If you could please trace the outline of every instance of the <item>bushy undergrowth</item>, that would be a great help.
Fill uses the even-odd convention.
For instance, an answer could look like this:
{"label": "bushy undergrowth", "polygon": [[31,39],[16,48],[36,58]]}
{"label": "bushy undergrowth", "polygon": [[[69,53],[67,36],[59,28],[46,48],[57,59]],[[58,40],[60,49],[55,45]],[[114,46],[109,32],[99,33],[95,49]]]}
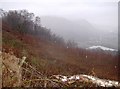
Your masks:
{"label": "bushy undergrowth", "polygon": [[[86,74],[92,74],[92,71],[96,72],[95,73],[95,75],[100,77],[103,78],[113,79],[117,80],[117,68],[114,67],[117,66],[117,57],[103,53],[93,53],[80,48],[74,49],[76,48],[70,48],[62,47],[57,44],[53,44],[52,42],[37,40],[37,39],[33,37],[34,38],[30,40],[30,38],[29,36],[24,36],[24,37],[22,41],[20,38],[17,38],[18,34],[17,36],[16,34],[11,32],[7,33],[6,30],[3,30],[3,51],[5,51],[9,53],[11,51],[13,51],[13,55],[14,54],[18,57],[26,56],[27,58],[26,62],[27,61],[31,63],[30,64],[34,66],[40,71],[46,75],[49,76],[53,74],[62,74],[66,75],[79,74],[81,73]],[[30,43],[26,41],[26,38],[29,39],[31,42]],[[16,41],[10,44],[10,40]],[[21,39],[23,36],[21,35],[20,35]],[[16,46],[16,44],[19,44],[19,46]],[[14,36],[14,38],[11,37]],[[5,41],[8,40],[8,42]],[[12,44],[16,43],[15,44],[15,45]],[[86,57],[87,54],[87,59]],[[9,37],[8,35],[9,33]],[[7,38],[6,36],[7,34]],[[94,70],[93,69],[94,67]]]}
{"label": "bushy undergrowth", "polygon": [[25,10],[20,10],[22,11],[14,11],[4,12],[3,10],[3,15],[2,34],[2,41],[3,51],[8,52],[6,53],[11,53],[15,55],[20,58],[23,56],[26,56],[27,58],[26,62],[27,61],[32,65],[34,66],[40,71],[47,76],[54,74],[62,74],[67,75],[84,73],[85,74],[93,74],[90,72],[94,71],[94,74],[97,76],[104,78],[112,79],[117,80],[118,68],[118,60],[117,55],[112,55],[108,53],[100,52],[93,52],[83,49],[77,47],[75,43],[70,41],[66,42],[65,43],[64,39],[52,33],[49,29],[45,28],[40,25],[40,18],[38,17],[34,17],[32,13],[30,13]]}

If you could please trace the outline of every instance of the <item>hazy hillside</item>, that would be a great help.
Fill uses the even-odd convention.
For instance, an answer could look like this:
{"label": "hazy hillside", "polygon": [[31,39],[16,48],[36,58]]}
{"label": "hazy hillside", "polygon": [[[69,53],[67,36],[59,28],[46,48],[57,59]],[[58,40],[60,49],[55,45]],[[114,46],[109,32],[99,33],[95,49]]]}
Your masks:
{"label": "hazy hillside", "polygon": [[[12,56],[12,54],[15,58],[15,62],[17,57],[21,60],[23,57],[27,59],[25,60],[30,66],[35,67],[30,70],[28,66],[24,65],[22,66],[26,69],[31,72],[32,71],[33,72],[32,74],[27,72],[28,73],[24,75],[26,76],[22,76],[22,79],[28,79],[24,81],[28,84],[28,88],[30,86],[43,86],[41,85],[34,85],[39,83],[29,81],[30,79],[34,79],[38,76],[34,76],[33,71],[32,70],[37,70],[37,74],[39,70],[39,72],[42,76],[42,78],[47,78],[52,76],[53,75],[62,75],[69,76],[82,74],[89,75],[98,76],[96,77],[114,80],[118,80],[118,59],[117,55],[112,55],[103,51],[100,51],[92,52],[88,50],[77,47],[74,42],[70,41],[66,41],[61,37],[57,35],[51,30],[41,26],[40,19],[40,17],[36,17],[32,14],[34,13],[29,13],[28,11],[24,10],[19,11],[15,10],[16,11],[7,11],[9,12],[2,11],[3,15],[2,26],[2,52],[6,54],[7,52],[8,56]],[[65,24],[65,25],[69,26],[73,25],[75,26],[77,25],[67,23],[67,20]],[[9,78],[14,81],[13,77],[11,77],[15,73],[11,72],[9,73],[12,74]],[[8,57],[12,62],[11,57]],[[15,64],[19,64],[18,63],[18,61],[15,63]],[[9,64],[7,61],[7,65],[9,66]],[[20,67],[17,65],[18,69]],[[6,81],[8,79],[5,79],[5,83]],[[74,87],[74,85],[76,84],[72,83]],[[10,84],[9,82],[8,80],[8,84]],[[6,59],[6,55],[5,58],[3,59]],[[15,67],[13,67],[12,68],[17,68]],[[35,20],[32,19],[35,18]],[[66,33],[66,32],[67,31],[63,32]],[[18,71],[17,74],[19,74]],[[3,73],[6,74],[8,73]]]}
{"label": "hazy hillside", "polygon": [[68,39],[73,40],[77,42],[78,42],[82,43],[81,47],[83,47],[87,45],[86,42],[87,42],[91,39],[92,39],[96,38],[94,36],[96,35],[92,32],[94,31],[93,28],[94,30],[93,26],[87,23],[88,24],[80,24],[76,22],[71,21],[64,18],[58,17],[53,17],[47,16],[49,17],[41,17],[41,21],[42,25],[47,27],[54,31],[55,33],[60,35],[64,37],[63,38],[67,39],[68,41]]}
{"label": "hazy hillside", "polygon": [[41,24],[46,27],[51,29],[51,30],[57,34],[58,34],[64,37],[64,39],[65,39],[69,40],[67,39],[73,40],[77,42],[79,46],[84,48],[95,45],[101,45],[106,46],[108,47],[117,49],[117,38],[118,40],[117,34],[117,30],[114,29],[116,28],[112,28],[110,27],[106,28],[101,26],[102,27],[95,25],[93,25],[87,21],[83,19],[76,20],[72,21],[61,17],[51,16],[42,16],[41,19]]}

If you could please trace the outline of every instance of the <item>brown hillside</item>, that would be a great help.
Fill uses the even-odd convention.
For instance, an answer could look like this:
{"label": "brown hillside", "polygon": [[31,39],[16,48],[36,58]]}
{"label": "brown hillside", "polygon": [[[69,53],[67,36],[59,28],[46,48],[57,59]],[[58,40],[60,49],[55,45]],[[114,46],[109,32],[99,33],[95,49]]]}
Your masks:
{"label": "brown hillside", "polygon": [[[54,74],[58,74],[71,75],[84,73],[85,74],[92,74],[99,77],[104,78],[117,80],[118,75],[117,70],[118,72],[117,63],[117,56],[113,56],[110,54],[106,54],[101,52],[97,52],[97,53],[87,51],[83,49],[77,48],[68,48],[59,44],[57,44],[54,42],[43,40],[34,36],[27,34],[23,35],[16,31],[11,30],[8,25],[4,25],[3,23],[2,37],[3,45],[2,43],[3,49],[3,51],[8,52],[6,53],[14,54],[18,57],[26,56],[27,57],[26,61],[28,61],[31,65],[35,67],[43,74],[47,76],[53,75]],[[86,57],[87,55],[87,59]]]}

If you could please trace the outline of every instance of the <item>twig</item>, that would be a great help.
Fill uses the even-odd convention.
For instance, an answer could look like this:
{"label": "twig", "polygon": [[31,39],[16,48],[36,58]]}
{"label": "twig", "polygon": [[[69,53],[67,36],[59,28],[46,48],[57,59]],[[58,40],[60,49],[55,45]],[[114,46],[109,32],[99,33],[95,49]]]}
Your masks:
{"label": "twig", "polygon": [[[25,68],[22,69],[30,73],[33,73]],[[37,76],[35,77],[42,78],[38,76]],[[36,72],[35,71],[35,73],[36,73]]]}
{"label": "twig", "polygon": [[35,71],[40,75],[43,75],[39,72],[29,64],[25,62],[24,61],[25,64],[29,66],[29,67]]}

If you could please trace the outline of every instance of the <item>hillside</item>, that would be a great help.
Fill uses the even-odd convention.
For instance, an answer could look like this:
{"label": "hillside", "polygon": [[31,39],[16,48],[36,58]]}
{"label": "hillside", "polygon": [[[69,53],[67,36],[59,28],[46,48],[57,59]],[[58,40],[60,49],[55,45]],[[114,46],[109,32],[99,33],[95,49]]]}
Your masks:
{"label": "hillside", "polygon": [[[80,74],[86,74],[96,76],[102,78],[114,80],[118,80],[118,64],[117,55],[105,54],[107,53],[101,52],[91,52],[81,48],[79,48],[76,46],[71,42],[65,43],[63,39],[58,36],[57,36],[51,32],[46,28],[36,25],[31,19],[27,18],[29,20],[22,21],[20,20],[16,17],[21,15],[17,15],[16,12],[13,11],[11,15],[5,16],[4,17],[5,19],[3,20],[2,29],[2,51],[9,54],[14,55],[19,58],[22,59],[23,55],[24,56],[26,57],[26,62],[27,62],[44,76],[49,77],[53,75],[64,75],[68,76]],[[31,29],[34,27],[30,27],[28,26],[32,26],[35,25],[35,30]],[[18,19],[18,21],[13,24],[14,20],[15,22],[17,18]],[[29,78],[31,76],[25,76]],[[15,16],[12,17],[12,15],[16,15]],[[6,21],[6,17],[8,17],[7,19]]]}
{"label": "hillside", "polygon": [[25,56],[20,59],[21,58],[18,58],[12,54],[2,52],[4,53],[2,53],[3,61],[3,66],[2,64],[3,72],[3,78],[2,76],[3,87],[18,87],[22,86],[27,87],[39,87],[37,86],[42,87],[120,87],[120,86],[119,82],[115,81],[108,80],[102,79],[100,79],[94,76],[81,74],[79,75],[68,76],[60,75],[52,75],[48,77],[49,76],[42,75],[40,71],[36,70],[36,68],[32,66],[27,62],[26,63],[26,58]]}
{"label": "hillside", "polygon": [[79,47],[85,48],[95,45],[101,45],[116,49],[118,49],[117,45],[118,43],[117,31],[117,27],[115,28],[113,28],[109,26],[101,26],[94,24],[92,24],[86,20],[85,19],[71,20],[65,18],[54,16],[42,16],[41,19],[41,24],[46,27],[51,29],[52,31],[61,36],[65,39],[67,40],[69,39],[74,40],[78,43]]}

